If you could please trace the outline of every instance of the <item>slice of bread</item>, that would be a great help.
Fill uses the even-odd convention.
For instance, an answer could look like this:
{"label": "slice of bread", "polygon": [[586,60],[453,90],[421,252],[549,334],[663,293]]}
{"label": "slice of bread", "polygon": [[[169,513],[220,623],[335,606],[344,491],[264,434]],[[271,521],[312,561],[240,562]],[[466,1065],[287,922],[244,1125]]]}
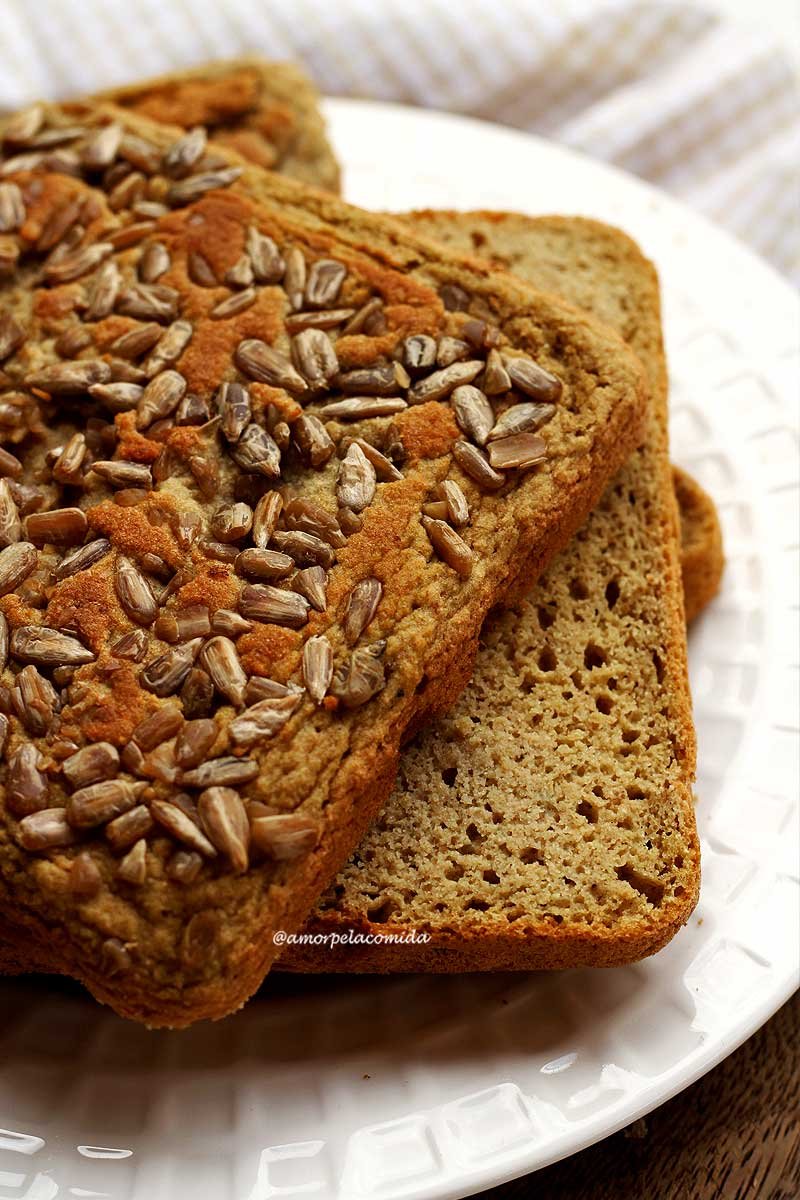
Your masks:
{"label": "slice of bread", "polygon": [[428,941],[338,945],[289,944],[280,965],[296,970],[349,971],[532,969],[628,963],[656,951],[687,921],[698,895],[699,855],[692,800],[695,748],[687,674],[675,497],[667,449],[666,381],[656,272],[632,241],[620,231],[588,220],[492,214],[422,212],[409,217],[412,224],[455,248],[476,253],[585,308],[624,335],[645,363],[656,397],[645,443],[623,468],[581,530],[529,594],[485,626],[473,680],[453,710],[406,747],[394,792],[359,849],[320,902],[304,933],[375,935],[424,933]]}
{"label": "slice of bread", "polygon": [[312,81],[296,63],[270,61],[254,56],[215,62],[139,82],[100,94],[95,100],[108,101],[151,120],[185,127],[204,126],[214,139],[259,166],[336,193],[340,189],[340,168],[329,142],[319,106],[319,95]]}
{"label": "slice of bread", "polygon": [[673,465],[673,483],[679,510],[681,538],[681,564],[686,622],[692,622],[719,592],[724,567],[724,557],[721,527],[715,504],[706,491],[683,469]]}
{"label": "slice of bread", "polygon": [[[535,578],[570,537],[644,433],[648,386],[636,357],[614,333],[585,314],[495,268],[448,251],[403,223],[348,207],[333,196],[243,163],[224,148],[113,107],[71,105],[69,111],[36,106],[2,125],[3,407],[15,453],[5,457],[0,560],[3,758],[0,773],[0,897],[6,941],[52,969],[73,975],[119,1012],[153,1024],[180,1025],[233,1011],[256,989],[276,954],[274,931],[295,929],[355,847],[390,791],[404,734],[452,703],[470,675],[484,616],[523,577]],[[543,428],[495,438],[485,455],[453,392],[457,381],[467,390],[466,410],[501,419],[510,407]],[[474,398],[484,378],[493,400]]]}

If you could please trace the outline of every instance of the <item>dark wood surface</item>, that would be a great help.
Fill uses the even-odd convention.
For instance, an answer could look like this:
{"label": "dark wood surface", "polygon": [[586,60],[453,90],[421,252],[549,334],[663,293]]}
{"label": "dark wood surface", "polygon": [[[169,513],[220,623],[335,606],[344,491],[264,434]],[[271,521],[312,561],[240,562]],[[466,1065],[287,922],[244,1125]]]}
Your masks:
{"label": "dark wood surface", "polygon": [[798,992],[760,1031],[704,1078],[632,1126],[573,1156],[535,1174],[481,1194],[480,1200],[729,1200],[800,1200],[800,996]]}

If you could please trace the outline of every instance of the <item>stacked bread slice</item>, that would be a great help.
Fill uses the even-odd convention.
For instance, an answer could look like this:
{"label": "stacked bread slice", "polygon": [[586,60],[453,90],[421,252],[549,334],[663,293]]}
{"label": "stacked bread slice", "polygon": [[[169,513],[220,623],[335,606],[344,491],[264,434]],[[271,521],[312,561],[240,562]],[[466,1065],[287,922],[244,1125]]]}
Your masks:
{"label": "stacked bread slice", "polygon": [[[65,971],[126,1016],[168,1026],[227,1013],[246,1000],[275,959],[274,932],[425,932],[426,940],[321,954],[303,942],[289,946],[280,965],[305,970],[509,969],[626,962],[659,949],[689,916],[700,870],[691,799],[695,752],[687,680],[678,519],[667,448],[665,372],[655,271],[624,234],[593,222],[447,212],[376,218],[262,167],[332,188],[338,178],[316,109],[289,70],[247,60],[146,83],[95,101],[18,114],[5,126],[2,203],[12,265],[0,292],[0,331],[9,330],[1,384],[22,410],[6,558],[32,558],[27,575],[13,561],[0,607],[6,622],[4,797],[0,802],[0,969]],[[721,562],[712,504],[683,479],[686,605],[698,610],[714,592]],[[56,521],[37,521],[32,470]],[[159,338],[126,362],[121,348],[142,341],[148,324]]]}

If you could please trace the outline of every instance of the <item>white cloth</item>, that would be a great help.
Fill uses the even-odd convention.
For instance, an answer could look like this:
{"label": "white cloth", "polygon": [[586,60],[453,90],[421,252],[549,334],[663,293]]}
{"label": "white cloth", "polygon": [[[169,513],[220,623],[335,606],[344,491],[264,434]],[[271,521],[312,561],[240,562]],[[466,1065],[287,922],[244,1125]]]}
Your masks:
{"label": "white cloth", "polygon": [[726,19],[702,4],[666,0],[243,0],[0,0],[5,62],[0,77],[0,107],[15,107],[39,95],[70,95],[218,57],[255,52],[303,61],[324,93],[398,101],[466,113],[540,133],[646,177],[700,209],[746,241],[782,271],[800,283],[800,83],[791,58],[770,28],[768,1],[752,8],[764,31]]}

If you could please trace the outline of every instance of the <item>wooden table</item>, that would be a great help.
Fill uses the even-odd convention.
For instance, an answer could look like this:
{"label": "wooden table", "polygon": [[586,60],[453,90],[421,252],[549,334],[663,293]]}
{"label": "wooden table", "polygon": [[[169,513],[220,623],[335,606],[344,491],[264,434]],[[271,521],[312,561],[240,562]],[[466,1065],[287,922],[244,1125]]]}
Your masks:
{"label": "wooden table", "polygon": [[800,996],[798,992],[760,1031],[704,1078],[632,1126],[573,1156],[535,1174],[481,1194],[480,1200],[689,1200],[800,1200]]}

